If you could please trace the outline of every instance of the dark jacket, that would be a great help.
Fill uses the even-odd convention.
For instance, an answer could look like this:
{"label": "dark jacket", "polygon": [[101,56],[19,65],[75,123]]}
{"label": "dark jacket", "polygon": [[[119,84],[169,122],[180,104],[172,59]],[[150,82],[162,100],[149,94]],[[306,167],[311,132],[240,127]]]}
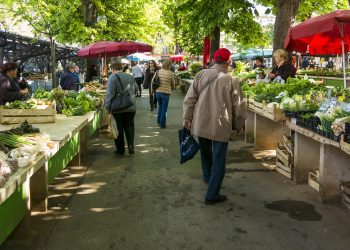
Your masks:
{"label": "dark jacket", "polygon": [[276,77],[279,76],[284,80],[286,81],[288,77],[295,77],[296,71],[295,67],[289,62],[285,62],[284,64],[279,67],[278,66],[274,67],[271,73],[273,73],[277,75]]}
{"label": "dark jacket", "polygon": [[80,81],[79,74],[76,72],[71,73],[73,74],[74,79],[75,83],[80,83]]}
{"label": "dark jacket", "polygon": [[62,75],[61,79],[60,84],[63,90],[77,90],[73,73],[69,72],[71,71],[67,71]]}
{"label": "dark jacket", "polygon": [[2,75],[0,78],[0,105],[5,105],[7,101],[8,102],[11,102],[22,99],[22,97],[20,93],[20,87],[16,80],[5,75]]}
{"label": "dark jacket", "polygon": [[151,71],[150,67],[149,69],[148,67],[145,71],[144,75],[143,88],[146,89],[150,88],[151,86],[151,82],[154,75],[157,70],[158,72],[158,69],[154,70],[156,71]]}
{"label": "dark jacket", "polygon": [[108,79],[107,83],[106,98],[105,105],[107,110],[111,110],[111,108],[112,102],[116,95],[116,94],[120,93],[124,90],[128,91],[133,104],[132,106],[126,109],[120,111],[117,113],[136,112],[135,94],[138,92],[138,87],[135,81],[135,80],[130,74],[126,73],[117,73],[120,78],[121,81],[119,81],[116,75],[117,74],[112,74]]}

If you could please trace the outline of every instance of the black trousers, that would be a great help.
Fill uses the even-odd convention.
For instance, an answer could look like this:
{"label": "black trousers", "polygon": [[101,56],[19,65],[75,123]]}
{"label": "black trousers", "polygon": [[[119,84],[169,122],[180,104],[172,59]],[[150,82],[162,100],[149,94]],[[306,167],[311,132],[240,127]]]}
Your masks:
{"label": "black trousers", "polygon": [[149,99],[151,110],[153,110],[156,106],[157,108],[157,103],[156,92],[151,89],[151,87],[149,87]]}
{"label": "black trousers", "polygon": [[137,77],[139,78],[135,78],[135,82],[137,83],[139,92],[138,95],[141,96],[142,90],[141,86],[142,84],[142,77]]}
{"label": "black trousers", "polygon": [[114,114],[114,116],[116,120],[117,125],[118,133],[117,139],[115,139],[115,145],[118,152],[123,153],[125,152],[124,133],[127,141],[128,146],[134,146],[134,139],[135,131],[134,120],[136,112],[128,112],[126,113],[122,113]]}

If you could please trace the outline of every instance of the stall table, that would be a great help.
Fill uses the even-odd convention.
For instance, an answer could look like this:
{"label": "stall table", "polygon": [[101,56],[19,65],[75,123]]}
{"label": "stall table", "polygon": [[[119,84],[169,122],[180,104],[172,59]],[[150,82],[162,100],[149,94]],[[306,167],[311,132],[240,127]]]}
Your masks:
{"label": "stall table", "polygon": [[339,185],[342,180],[346,181],[350,180],[350,155],[340,149],[340,143],[339,143],[319,135],[318,134],[304,128],[300,127],[293,123],[287,122],[288,127],[295,132],[294,159],[294,179],[295,183],[307,183],[309,172],[315,170],[319,170],[319,187],[320,201],[323,202],[339,196],[340,192]]}
{"label": "stall table", "polygon": [[[24,218],[29,215],[33,208],[38,208],[42,211],[46,211],[47,207],[47,200],[48,186],[61,171],[68,165],[80,165],[87,153],[87,140],[100,126],[103,111],[94,111],[82,116],[68,117],[61,115],[56,115],[56,123],[48,124],[36,124],[35,126],[39,128],[42,133],[47,133],[54,143],[54,148],[49,152],[47,156],[42,155],[36,159],[35,163],[28,167],[20,169],[18,172],[11,176],[5,187],[0,188],[0,245]],[[7,130],[13,127],[13,125],[0,125],[0,131]]]}

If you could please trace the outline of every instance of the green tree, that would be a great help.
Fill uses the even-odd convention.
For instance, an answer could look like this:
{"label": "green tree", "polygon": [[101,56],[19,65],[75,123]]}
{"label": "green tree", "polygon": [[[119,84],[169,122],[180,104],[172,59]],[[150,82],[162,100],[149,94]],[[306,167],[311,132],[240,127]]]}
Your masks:
{"label": "green tree", "polygon": [[[213,55],[214,51],[219,48],[220,42],[220,32],[223,31],[227,34],[233,34],[238,41],[245,44],[253,44],[262,40],[263,34],[262,30],[259,24],[255,21],[254,16],[256,13],[255,7],[247,0],[224,1],[208,0],[177,0],[175,8],[179,22],[179,31],[180,43],[186,50],[196,54],[198,54],[202,51],[203,41],[204,37],[210,34],[211,38],[211,55]],[[169,4],[174,4],[174,1]]]}

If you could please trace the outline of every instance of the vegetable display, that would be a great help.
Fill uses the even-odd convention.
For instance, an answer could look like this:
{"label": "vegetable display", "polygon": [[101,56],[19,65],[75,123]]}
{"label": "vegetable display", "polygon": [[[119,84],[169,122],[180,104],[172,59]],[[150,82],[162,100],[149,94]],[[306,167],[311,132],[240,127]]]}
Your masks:
{"label": "vegetable display", "polygon": [[76,93],[70,93],[66,94],[66,96],[64,100],[64,107],[65,107],[62,111],[63,114],[69,116],[78,116],[86,114],[86,113],[91,111],[96,110],[96,98],[93,97],[85,93],[82,92],[78,94]]}
{"label": "vegetable display", "polygon": [[12,133],[18,135],[29,134],[36,133],[40,133],[40,130],[38,128],[34,127],[26,121],[22,123],[21,123],[17,126],[9,130]]}

